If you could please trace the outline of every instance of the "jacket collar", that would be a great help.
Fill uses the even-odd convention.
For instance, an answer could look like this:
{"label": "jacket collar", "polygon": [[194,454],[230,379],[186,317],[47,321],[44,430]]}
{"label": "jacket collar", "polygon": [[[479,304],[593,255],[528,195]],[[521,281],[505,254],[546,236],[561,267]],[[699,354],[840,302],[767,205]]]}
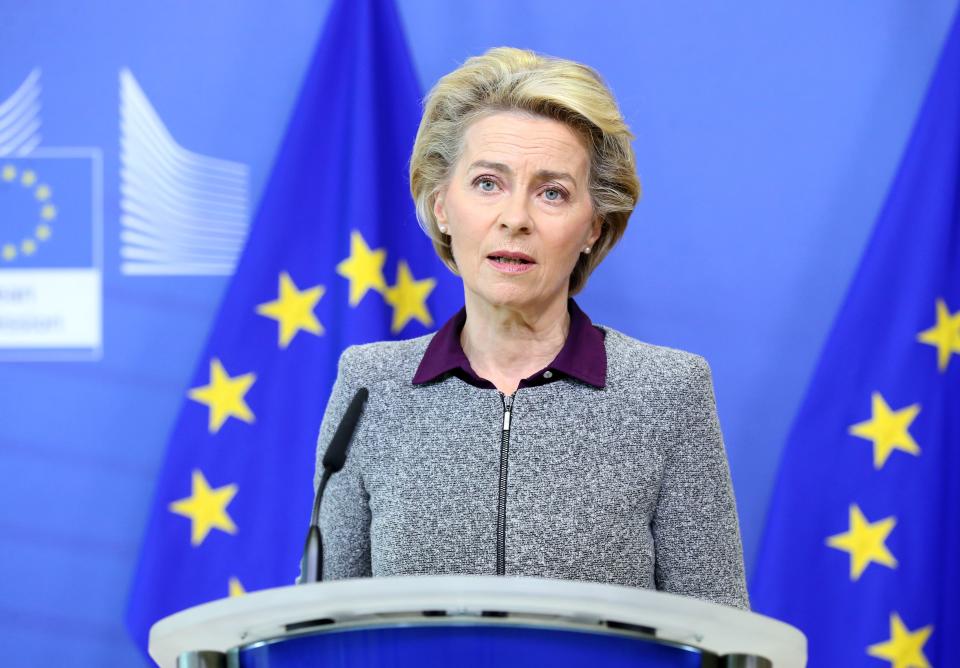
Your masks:
{"label": "jacket collar", "polygon": [[[598,388],[605,387],[607,364],[603,330],[593,325],[588,317],[571,298],[568,302],[568,311],[570,315],[570,328],[562,349],[549,365],[521,381],[520,387],[541,385],[566,376]],[[466,321],[466,309],[462,309],[446,322],[430,341],[413,378],[413,384],[424,384],[435,380],[447,374],[452,374],[478,387],[493,388],[493,384],[477,375],[471,366],[460,344],[460,334]]]}

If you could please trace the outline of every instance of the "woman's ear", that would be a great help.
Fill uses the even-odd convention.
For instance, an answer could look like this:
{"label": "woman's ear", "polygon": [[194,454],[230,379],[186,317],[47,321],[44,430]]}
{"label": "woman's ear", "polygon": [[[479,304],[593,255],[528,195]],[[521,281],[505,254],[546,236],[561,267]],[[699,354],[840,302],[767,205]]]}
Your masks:
{"label": "woman's ear", "polygon": [[446,225],[446,215],[444,206],[445,190],[438,190],[434,196],[433,205],[433,212],[438,225]]}
{"label": "woman's ear", "polygon": [[591,233],[588,239],[588,246],[593,247],[601,235],[603,224],[603,219],[599,216],[595,216],[592,226]]}

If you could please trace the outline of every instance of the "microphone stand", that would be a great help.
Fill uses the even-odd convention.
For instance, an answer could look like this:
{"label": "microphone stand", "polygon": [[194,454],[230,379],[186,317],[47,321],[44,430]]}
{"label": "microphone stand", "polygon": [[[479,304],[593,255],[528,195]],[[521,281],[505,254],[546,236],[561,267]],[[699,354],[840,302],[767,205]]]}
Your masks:
{"label": "microphone stand", "polygon": [[369,393],[367,388],[360,388],[353,397],[322,459],[323,471],[314,500],[310,523],[301,560],[300,575],[297,580],[297,584],[308,584],[322,581],[323,563],[323,554],[322,539],[319,526],[319,517],[322,498],[330,477],[344,466],[352,437]]}

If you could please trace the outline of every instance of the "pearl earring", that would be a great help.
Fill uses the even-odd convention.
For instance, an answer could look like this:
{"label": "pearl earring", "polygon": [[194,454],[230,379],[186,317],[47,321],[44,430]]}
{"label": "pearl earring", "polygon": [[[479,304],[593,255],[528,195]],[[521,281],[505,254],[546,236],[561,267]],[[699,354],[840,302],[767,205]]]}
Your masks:
{"label": "pearl earring", "polygon": [[589,254],[591,251],[591,247],[588,246],[584,248],[583,253],[585,254]]}
{"label": "pearl earring", "polygon": [[448,228],[445,226],[439,226],[439,230],[441,233],[442,234],[446,235],[448,231]]}

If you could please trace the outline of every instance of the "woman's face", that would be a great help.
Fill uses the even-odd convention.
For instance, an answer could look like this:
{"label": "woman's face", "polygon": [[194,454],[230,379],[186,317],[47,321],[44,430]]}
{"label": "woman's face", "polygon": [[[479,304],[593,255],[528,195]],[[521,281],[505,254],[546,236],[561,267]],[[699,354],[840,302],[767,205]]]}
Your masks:
{"label": "woman's face", "polygon": [[581,252],[599,238],[600,222],[594,215],[588,187],[589,157],[578,136],[564,123],[545,118],[505,112],[483,117],[466,130],[463,152],[446,187],[437,194],[433,210],[440,225],[448,228],[453,255],[467,292],[492,305],[544,309],[558,301],[566,302],[570,275]]}

